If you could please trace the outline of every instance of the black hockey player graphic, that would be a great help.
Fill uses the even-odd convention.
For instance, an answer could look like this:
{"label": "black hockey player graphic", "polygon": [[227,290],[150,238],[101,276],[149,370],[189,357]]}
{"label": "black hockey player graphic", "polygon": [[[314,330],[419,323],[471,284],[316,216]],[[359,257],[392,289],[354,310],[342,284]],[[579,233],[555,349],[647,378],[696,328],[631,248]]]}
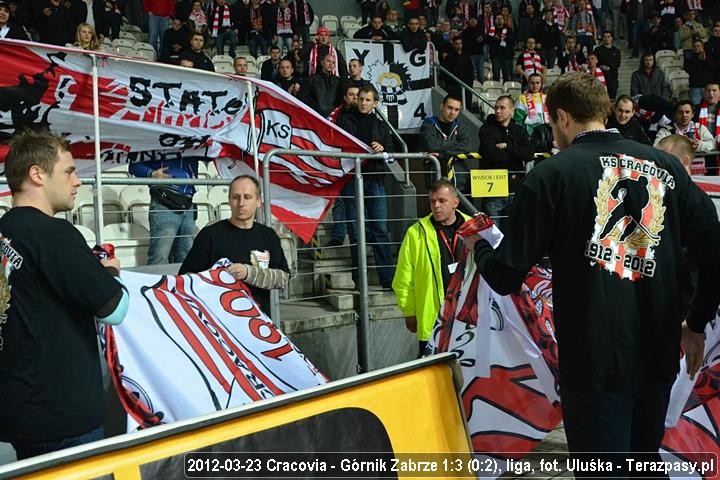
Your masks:
{"label": "black hockey player graphic", "polygon": [[617,204],[611,211],[610,217],[604,226],[599,238],[604,239],[614,231],[617,223],[630,216],[631,222],[627,224],[621,232],[617,241],[621,243],[630,235],[639,228],[649,237],[654,239],[655,235],[648,231],[643,224],[643,210],[648,205],[650,198],[648,190],[648,179],[644,176],[640,175],[636,178],[624,178],[617,181],[610,194],[611,199],[615,200]]}

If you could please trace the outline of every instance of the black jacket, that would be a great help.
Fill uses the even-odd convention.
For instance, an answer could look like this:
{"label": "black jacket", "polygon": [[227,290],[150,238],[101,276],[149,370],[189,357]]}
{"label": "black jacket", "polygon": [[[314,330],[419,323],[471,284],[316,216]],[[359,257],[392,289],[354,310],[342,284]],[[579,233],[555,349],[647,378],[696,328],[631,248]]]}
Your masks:
{"label": "black jacket", "polygon": [[353,37],[355,39],[371,39],[376,36],[382,37],[383,40],[395,40],[396,36],[394,32],[384,26],[377,30],[374,29],[372,25],[367,25],[356,32]]}
{"label": "black jacket", "polygon": [[535,29],[532,35],[539,44],[541,44],[541,48],[546,49],[560,49],[561,43],[561,34],[557,25],[555,23],[548,25],[544,20],[539,27]]}
{"label": "black jacket", "polygon": [[292,85],[297,84],[301,84],[301,80],[294,76],[293,76],[288,79],[286,79],[279,77],[278,78],[275,82],[275,84],[285,91],[287,92]]}
{"label": "black jacket", "polygon": [[427,44],[427,40],[425,32],[419,28],[416,32],[412,32],[410,29],[406,28],[400,32],[398,36],[403,48],[407,52],[417,49],[424,50]]}
{"label": "black jacket", "polygon": [[202,52],[197,53],[190,49],[189,49],[180,54],[179,60],[183,59],[187,59],[192,60],[195,68],[213,72],[215,71],[214,66],[212,62],[209,57]]}
{"label": "black jacket", "polygon": [[[531,267],[547,254],[553,266],[553,320],[560,357],[559,386],[586,391],[624,389],[645,382],[673,382],[679,366],[681,324],[686,313],[679,299],[686,287],[683,283],[683,246],[694,260],[700,259],[697,290],[686,319],[691,331],[700,332],[715,317],[720,293],[715,275],[720,267],[720,227],[713,202],[692,181],[677,158],[654,148],[624,139],[617,133],[601,132],[580,136],[567,148],[533,168],[517,190],[504,232],[506,236],[495,251],[484,239],[476,243],[475,258],[478,269],[491,288],[501,295],[517,292]],[[631,214],[635,219],[646,205],[654,205],[652,217],[639,220],[654,238],[643,237],[635,220],[617,235],[607,230],[619,222],[618,216]],[[619,177],[617,167],[623,165],[638,173],[632,179]],[[645,161],[631,163],[619,160],[619,153]],[[614,208],[609,200],[621,201],[623,208]]]}
{"label": "black jacket", "polygon": [[613,46],[609,48],[602,45],[595,48],[594,52],[598,58],[598,65],[606,65],[611,68],[608,70],[603,70],[606,81],[610,78],[617,80],[618,76],[618,72],[621,62],[621,53],[619,49]]}
{"label": "black jacket", "polygon": [[[511,190],[522,180],[525,169],[525,164],[533,159],[533,148],[526,129],[512,120],[507,127],[500,126],[494,115],[488,115],[484,124],[479,128],[478,135],[480,144],[478,151],[482,157],[479,161],[480,169],[510,169],[510,184]],[[507,149],[500,149],[496,145],[500,143],[507,143]]]}
{"label": "black jacket", "polygon": [[[301,48],[300,54],[304,64],[304,75],[310,75],[310,64],[311,53],[316,43],[308,40]],[[342,78],[347,78],[348,76],[347,64],[343,55],[340,50],[335,47],[337,56],[336,64],[337,64],[339,76]],[[321,63],[322,58],[329,53],[329,45],[318,45],[317,52],[317,59],[316,72],[320,72],[322,70]]]}
{"label": "black jacket", "polygon": [[[442,66],[469,86],[472,87],[473,83],[474,69],[469,55],[464,53],[458,53],[452,49],[441,62]],[[450,85],[456,84],[457,83],[451,80]]]}
{"label": "black jacket", "polygon": [[463,51],[469,55],[484,55],[485,38],[484,27],[479,22],[476,28],[467,27],[462,31],[461,36],[463,44]]}
{"label": "black jacket", "polygon": [[[74,19],[72,11],[66,8],[63,1],[57,7],[48,0],[42,3],[40,9],[40,13],[38,17],[37,28],[39,32],[41,42],[54,45],[63,46],[67,43],[73,43],[75,40],[73,27],[74,23]],[[45,8],[51,9],[51,15],[47,16],[42,13]]]}
{"label": "black jacket", "polygon": [[309,106],[325,118],[330,114],[339,103],[342,94],[341,89],[342,83],[340,77],[334,75],[322,73],[315,73],[308,78],[301,90],[300,98]]}
{"label": "black jacket", "polygon": [[[184,25],[177,31],[171,28],[170,28],[165,31],[162,37],[164,56],[161,60],[165,62],[177,63],[182,52],[190,49],[189,34],[188,26]],[[176,50],[172,45],[178,45],[180,49]]]}
{"label": "black jacket", "polygon": [[648,137],[639,121],[633,116],[625,125],[620,125],[613,115],[608,120],[606,125],[608,129],[613,128],[617,129],[624,138],[648,145],[652,145]]}
{"label": "black jacket", "polygon": [[25,40],[29,40],[29,38],[23,27],[13,23],[9,22],[7,25],[9,29],[8,28],[8,32],[4,38],[8,39]]}
{"label": "black jacket", "polygon": [[717,67],[711,55],[706,53],[706,57],[705,60],[701,60],[694,52],[691,57],[685,60],[684,64],[684,68],[689,75],[689,87],[703,87],[709,83],[716,82],[717,80]]}
{"label": "black jacket", "polygon": [[486,42],[489,46],[491,58],[500,58],[504,60],[512,60],[514,55],[514,49],[516,41],[516,36],[513,30],[508,29],[506,35],[505,46],[501,46],[500,31],[496,27],[496,32],[494,36],[488,37],[486,38]]}
{"label": "black jacket", "polygon": [[[572,54],[564,49],[559,52],[558,59],[558,66],[561,70],[562,73],[566,73],[568,66],[572,59]],[[575,55],[575,60],[579,65],[586,64],[586,59],[582,51],[576,51],[574,55]]]}
{"label": "black jacket", "polygon": [[[337,125],[349,133],[368,144],[369,147],[372,142],[378,142],[384,147],[384,151],[390,153],[394,151],[394,146],[392,136],[387,126],[374,113],[370,113],[373,122],[372,129],[372,133],[368,138],[363,138],[358,126],[364,115],[356,109],[349,110],[343,109],[337,119]],[[363,167],[363,172],[385,172],[386,168],[382,160],[369,160]],[[378,175],[374,175],[367,178],[380,180],[382,176]]]}
{"label": "black jacket", "polygon": [[271,59],[268,59],[262,63],[261,70],[261,80],[264,80],[274,82],[279,78],[279,72],[277,67],[279,67],[279,63],[276,65],[273,64]]}

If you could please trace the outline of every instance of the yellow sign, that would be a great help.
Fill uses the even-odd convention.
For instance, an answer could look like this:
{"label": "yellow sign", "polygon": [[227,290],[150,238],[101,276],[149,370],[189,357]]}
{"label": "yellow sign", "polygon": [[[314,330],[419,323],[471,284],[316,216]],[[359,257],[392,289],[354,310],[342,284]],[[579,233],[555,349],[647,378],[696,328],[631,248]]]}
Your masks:
{"label": "yellow sign", "polygon": [[[278,478],[272,473],[286,467],[316,469],[307,471],[353,471],[353,460],[371,457],[373,465],[398,458],[408,465],[431,461],[438,467],[432,478],[460,479],[469,478],[471,446],[458,389],[463,383],[455,355],[441,354],[274,398],[188,420],[180,421],[34,458],[21,463],[0,466],[0,479],[81,480],[110,476],[116,480],[164,479],[193,477]],[[415,478],[418,474],[406,468],[395,475],[397,479]],[[318,478],[335,474],[319,474]]]}
{"label": "yellow sign", "polygon": [[504,169],[478,170],[473,169],[471,172],[471,193],[472,197],[509,197],[508,170]]}

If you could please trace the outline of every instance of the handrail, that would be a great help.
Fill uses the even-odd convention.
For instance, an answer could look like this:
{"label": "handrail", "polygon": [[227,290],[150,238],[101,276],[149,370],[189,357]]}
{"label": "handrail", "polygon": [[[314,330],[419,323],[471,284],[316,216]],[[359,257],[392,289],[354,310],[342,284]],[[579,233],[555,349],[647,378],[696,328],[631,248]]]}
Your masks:
{"label": "handrail", "polygon": [[[434,65],[435,69],[435,84],[438,85],[437,74],[438,69],[445,75],[460,85],[464,89],[470,92],[480,101],[489,107],[494,108],[494,104],[493,104],[476,92],[473,88],[469,86],[453,74],[446,69],[440,65]],[[466,103],[464,94],[461,99],[463,108],[466,108]]]}
{"label": "handrail", "polygon": [[[400,142],[403,152],[404,153],[408,153],[408,148],[407,144],[387,118],[377,106],[375,109],[376,113],[380,118],[389,128],[393,136]],[[406,158],[404,164],[405,179],[405,183],[409,185],[411,183],[410,179],[409,164],[409,159]]]}
{"label": "handrail", "polygon": [[[333,158],[355,158],[355,197],[357,213],[356,221],[359,226],[365,225],[364,199],[362,165],[362,160],[387,160],[391,158],[403,158],[419,160],[428,160],[435,166],[435,178],[440,179],[441,173],[440,164],[437,158],[431,155],[422,153],[404,153],[400,154],[376,153],[372,154],[362,153],[327,152],[291,149],[273,149],[266,153],[263,159],[263,170],[262,179],[265,222],[268,226],[271,219],[270,160],[275,156],[284,154],[318,156]],[[367,276],[367,263],[365,229],[361,227],[357,229],[359,298],[360,310],[358,326],[358,366],[359,373],[371,370],[370,360],[369,311]],[[271,290],[271,319],[277,326],[279,323],[279,307],[278,294],[276,290]]]}

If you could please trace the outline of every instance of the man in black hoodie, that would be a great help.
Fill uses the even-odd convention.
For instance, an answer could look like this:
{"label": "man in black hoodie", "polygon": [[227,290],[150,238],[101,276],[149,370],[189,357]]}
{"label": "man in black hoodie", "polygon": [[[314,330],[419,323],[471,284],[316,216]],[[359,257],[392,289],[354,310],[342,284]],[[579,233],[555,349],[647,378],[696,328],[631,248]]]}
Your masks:
{"label": "man in black hoodie", "polygon": [[608,129],[613,128],[617,129],[624,138],[633,140],[648,145],[652,145],[640,122],[634,117],[635,108],[635,104],[632,98],[626,95],[621,95],[616,101],[613,113],[608,119],[606,126]]}
{"label": "man in black hoodie", "polygon": [[[478,133],[480,145],[479,152],[482,157],[479,162],[481,169],[509,169],[509,184],[510,192],[513,192],[524,176],[525,164],[533,159],[533,148],[526,129],[514,122],[514,101],[510,95],[502,95],[495,102],[495,113],[487,116],[486,122],[481,126]],[[488,198],[483,200],[483,211],[493,217],[505,216],[512,199],[508,197],[500,198]],[[495,218],[500,227],[504,224],[504,218],[499,221]]]}
{"label": "man in black hoodie", "polygon": [[389,40],[395,40],[396,36],[394,32],[383,24],[382,17],[374,16],[370,24],[362,28],[355,33],[353,37],[355,39],[368,39],[376,41]]}
{"label": "man in black hoodie", "polygon": [[180,61],[184,58],[191,60],[193,62],[194,68],[213,72],[215,71],[213,63],[207,55],[203,52],[204,40],[203,34],[198,32],[193,34],[190,41],[190,49],[186,50],[180,54]]}
{"label": "man in black hoodie", "polygon": [[409,52],[416,49],[425,50],[427,43],[427,38],[425,32],[419,28],[420,23],[418,19],[413,17],[409,19],[406,27],[399,34],[399,39],[405,51]]}

